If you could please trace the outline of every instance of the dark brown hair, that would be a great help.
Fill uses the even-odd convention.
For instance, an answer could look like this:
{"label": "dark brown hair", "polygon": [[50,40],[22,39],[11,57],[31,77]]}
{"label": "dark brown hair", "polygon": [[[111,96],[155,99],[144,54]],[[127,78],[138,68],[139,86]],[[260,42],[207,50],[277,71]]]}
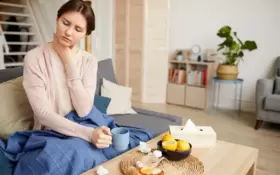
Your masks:
{"label": "dark brown hair", "polygon": [[95,30],[95,15],[92,8],[91,7],[91,3],[90,1],[76,0],[71,0],[62,5],[58,11],[57,16],[57,18],[61,17],[64,13],[72,12],[74,11],[79,12],[83,15],[87,22],[87,26],[86,33],[88,35],[92,34],[90,33]]}

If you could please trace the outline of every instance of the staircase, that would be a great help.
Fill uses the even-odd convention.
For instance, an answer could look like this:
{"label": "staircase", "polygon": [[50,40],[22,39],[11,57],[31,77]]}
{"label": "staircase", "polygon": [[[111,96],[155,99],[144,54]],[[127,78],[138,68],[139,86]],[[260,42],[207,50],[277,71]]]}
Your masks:
{"label": "staircase", "polygon": [[28,51],[42,43],[42,38],[40,35],[38,26],[36,23],[29,0],[15,0],[13,1],[9,0],[3,1],[5,0],[0,0],[0,41],[1,39],[0,46],[1,46],[0,50],[0,69],[13,68],[11,67],[23,66],[23,60],[25,55]]}

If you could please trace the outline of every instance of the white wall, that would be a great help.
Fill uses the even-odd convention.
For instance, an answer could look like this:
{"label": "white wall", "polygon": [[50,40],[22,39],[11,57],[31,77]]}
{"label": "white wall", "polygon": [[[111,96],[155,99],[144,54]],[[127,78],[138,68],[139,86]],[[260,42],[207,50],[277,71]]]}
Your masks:
{"label": "white wall", "polygon": [[[273,63],[276,57],[280,55],[279,41],[280,39],[280,0],[234,0],[213,0],[209,1],[201,0],[171,0],[170,31],[170,52],[179,48],[189,48],[195,44],[199,44],[203,48],[217,48],[217,45],[222,41],[216,35],[219,28],[224,25],[230,25],[236,31],[242,40],[255,40],[259,49],[251,53],[245,53],[244,62],[240,63],[239,70],[240,72],[239,77],[244,79],[242,103],[242,107],[244,110],[251,111],[255,109],[255,87],[257,79],[270,75]],[[234,90],[233,85],[222,85],[220,93],[220,107],[233,108],[233,98]]]}
{"label": "white wall", "polygon": [[52,41],[53,37],[53,33],[55,32],[56,24],[56,20],[57,12],[60,7],[66,0],[52,0],[48,1],[42,0],[31,0],[29,1],[35,17],[35,19],[37,23],[44,42],[47,42]]}
{"label": "white wall", "polygon": [[108,58],[112,58],[112,42],[113,36],[112,37],[113,30],[112,32],[113,28],[112,23],[113,23],[112,18],[113,0],[93,0],[92,5],[93,8],[96,16],[96,29],[92,34],[92,47],[93,53],[98,59],[99,60],[103,60]]}

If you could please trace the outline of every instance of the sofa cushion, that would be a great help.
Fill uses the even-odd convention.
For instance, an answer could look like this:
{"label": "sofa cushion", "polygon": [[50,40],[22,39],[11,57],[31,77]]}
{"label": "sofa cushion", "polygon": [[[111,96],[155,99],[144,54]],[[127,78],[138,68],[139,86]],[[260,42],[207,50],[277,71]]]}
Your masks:
{"label": "sofa cushion", "polygon": [[280,77],[276,76],[275,79],[275,86],[274,93],[276,94],[280,94]]}
{"label": "sofa cushion", "polygon": [[98,71],[97,76],[96,93],[94,94],[99,95],[101,95],[101,91],[102,79],[105,78],[110,81],[114,83],[117,83],[116,80],[113,66],[113,62],[112,59],[105,59],[107,60],[102,60],[98,62]]}
{"label": "sofa cushion", "polygon": [[8,81],[14,79],[23,75],[23,67],[15,67],[17,68],[12,68],[0,70],[0,83]]}
{"label": "sofa cushion", "polygon": [[109,104],[110,104],[111,99],[106,97],[95,95],[94,100],[94,106],[101,112],[105,114],[106,114],[107,109]]}
{"label": "sofa cushion", "polygon": [[124,126],[131,126],[135,127],[148,129],[154,132],[155,135],[157,136],[169,130],[169,125],[177,125],[177,123],[175,121],[173,122],[167,119],[155,116],[151,116],[142,114],[126,114],[122,115],[113,115],[113,116],[116,120],[117,124]]}
{"label": "sofa cushion", "polygon": [[276,111],[280,111],[280,95],[274,94],[270,94],[272,95],[269,95],[265,98],[264,103],[264,109],[267,110]]}
{"label": "sofa cushion", "polygon": [[136,114],[136,113],[132,108],[131,97],[132,99],[132,88],[118,85],[112,82],[107,80],[108,79],[103,78],[103,83],[101,87],[101,95],[112,99],[106,111],[108,115],[121,114]]}
{"label": "sofa cushion", "polygon": [[17,78],[0,84],[0,119],[0,138],[4,138],[5,139],[12,134],[17,131],[32,129],[33,125],[33,112],[26,95],[23,87],[22,84],[23,77],[22,76]]}

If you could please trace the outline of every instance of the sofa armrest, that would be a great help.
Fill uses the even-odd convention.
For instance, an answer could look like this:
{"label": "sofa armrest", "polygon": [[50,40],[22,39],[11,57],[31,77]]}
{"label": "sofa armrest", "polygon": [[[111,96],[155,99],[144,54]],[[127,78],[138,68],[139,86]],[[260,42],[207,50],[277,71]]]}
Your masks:
{"label": "sofa armrest", "polygon": [[151,116],[154,116],[166,119],[176,123],[176,124],[181,125],[182,125],[182,118],[178,116],[162,113],[148,110],[140,108],[137,108],[133,107],[133,108],[137,113]]}
{"label": "sofa armrest", "polygon": [[257,119],[261,119],[258,117],[261,117],[264,111],[263,106],[264,108],[264,100],[266,96],[271,94],[273,93],[274,81],[273,79],[259,79],[257,80],[256,89],[256,105]]}

